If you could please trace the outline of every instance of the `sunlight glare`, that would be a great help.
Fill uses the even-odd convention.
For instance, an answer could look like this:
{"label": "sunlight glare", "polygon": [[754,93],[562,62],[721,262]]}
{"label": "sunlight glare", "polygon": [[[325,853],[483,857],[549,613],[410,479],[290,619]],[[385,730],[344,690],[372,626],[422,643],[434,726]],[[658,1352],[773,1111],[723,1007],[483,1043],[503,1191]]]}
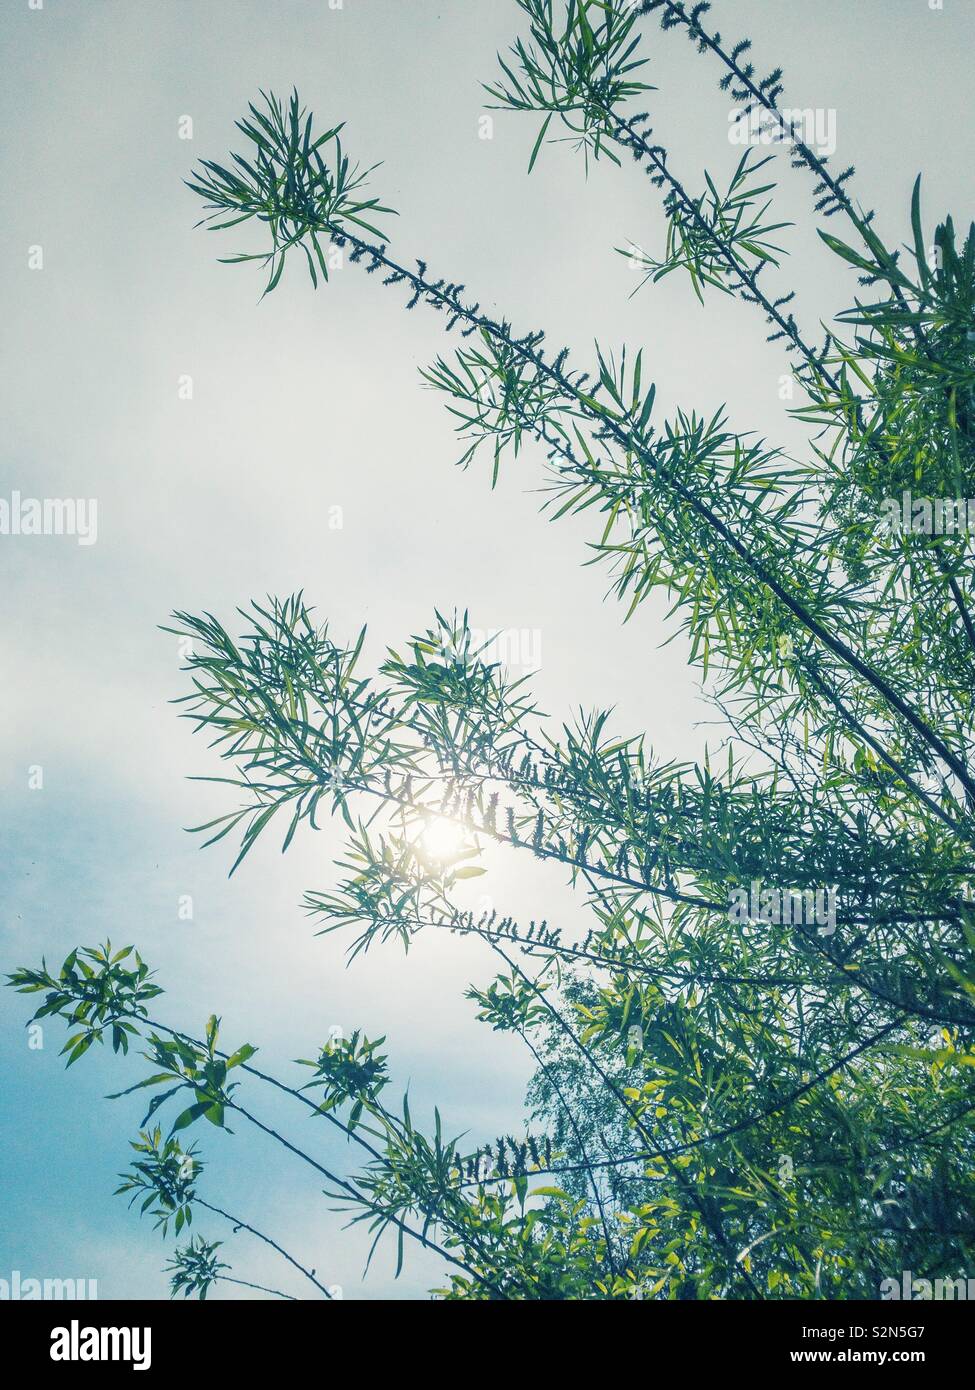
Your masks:
{"label": "sunlight glare", "polygon": [[420,838],[423,849],[430,858],[440,861],[446,861],[459,854],[465,845],[465,833],[463,827],[456,822],[445,817],[436,817],[429,821]]}

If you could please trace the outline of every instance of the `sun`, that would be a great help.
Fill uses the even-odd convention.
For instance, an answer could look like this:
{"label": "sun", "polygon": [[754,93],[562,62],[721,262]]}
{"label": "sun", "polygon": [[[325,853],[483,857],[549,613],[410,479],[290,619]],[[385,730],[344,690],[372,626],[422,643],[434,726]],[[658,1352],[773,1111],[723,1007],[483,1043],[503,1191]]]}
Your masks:
{"label": "sun", "polygon": [[424,851],[430,858],[441,862],[449,860],[459,854],[464,849],[466,838],[463,827],[455,821],[445,817],[434,817],[429,820],[420,837],[420,842]]}

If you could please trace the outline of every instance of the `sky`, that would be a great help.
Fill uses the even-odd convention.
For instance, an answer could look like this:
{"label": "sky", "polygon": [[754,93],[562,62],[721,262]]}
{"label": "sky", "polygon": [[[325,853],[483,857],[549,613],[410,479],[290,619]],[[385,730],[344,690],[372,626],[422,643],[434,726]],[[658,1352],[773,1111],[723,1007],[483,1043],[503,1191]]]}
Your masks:
{"label": "sky", "polygon": [[[187,780],[223,770],[169,702],[186,691],[175,638],[159,630],[172,610],[212,611],[233,627],[238,604],[300,589],[340,641],[367,625],[366,668],[445,611],[468,608],[474,628],[515,630],[531,648],[536,702],[558,722],[583,709],[612,707],[619,732],[644,731],[660,757],[695,757],[719,738],[682,639],[660,604],[648,603],[625,627],[602,570],[584,566],[592,523],[540,518],[541,453],[529,446],[491,492],[485,464],[460,472],[450,418],[418,373],[448,347],[440,315],[401,312],[404,297],[347,264],[316,294],[296,264],[263,302],[258,271],[215,264],[237,245],[193,228],[201,209],[182,183],[199,157],[222,159],[235,140],[234,121],[261,89],[297,90],[323,123],[347,122],[344,143],[397,213],[390,250],[464,284],[487,311],[592,358],[592,346],[644,348],[644,380],[657,382],[659,410],[727,408],[732,422],[802,455],[803,437],[782,399],[788,366],[750,308],[712,295],[702,307],[677,275],[645,290],[618,246],[662,248],[665,228],[657,193],[632,163],[585,167],[567,143],[548,146],[528,178],[535,118],[487,111],[497,57],[525,26],[513,0],[6,0],[0,22],[8,73],[2,92],[2,456],[0,498],[96,499],[94,544],[70,535],[0,535],[0,969],[61,959],[75,943],[136,944],[166,990],[157,1007],[163,1022],[195,1033],[217,1011],[227,1042],[259,1044],[264,1067],[290,1077],[335,1026],[386,1035],[393,1085],[423,1122],[438,1104],[447,1131],[480,1142],[521,1127],[530,1061],[511,1037],[486,1034],[463,990],[494,977],[490,954],[479,941],[421,939],[406,958],[392,945],[345,966],[345,940],[315,937],[300,898],[335,882],[338,830],[261,843],[231,880],[229,840],[204,851],[186,829],[228,809],[226,790]],[[970,0],[715,0],[712,17],[727,36],[751,35],[759,65],[785,69],[783,105],[835,114],[836,168],[856,163],[855,191],[893,243],[908,236],[910,187],[920,171],[928,228],[949,211],[967,227],[975,178],[970,102],[975,9]],[[27,1045],[28,1000],[0,994],[0,1276],[89,1279],[103,1297],[165,1298],[169,1245],[111,1194],[141,1117],[138,1098],[105,1100],[142,1072],[96,1049],[65,1073],[60,1024],[46,1022],[42,1048]],[[350,1299],[424,1298],[443,1276],[438,1260],[415,1248],[395,1280],[393,1252],[382,1245],[364,1279],[367,1236],[333,1209],[313,1171],[281,1158],[261,1135],[209,1133],[203,1196],[269,1233]],[[728,139],[730,105],[711,62],[644,20],[645,107],[686,186],[702,189],[704,168],[726,180],[741,153]],[[820,245],[808,219],[810,181],[776,159],[777,201],[800,323],[825,322],[850,302],[855,281]],[[504,911],[585,931],[585,911],[551,867],[498,857],[478,886]],[[243,1278],[306,1294],[265,1247],[214,1218],[198,1224]],[[255,1094],[269,1123],[288,1124],[328,1162],[349,1171],[347,1148],[282,1105]]]}

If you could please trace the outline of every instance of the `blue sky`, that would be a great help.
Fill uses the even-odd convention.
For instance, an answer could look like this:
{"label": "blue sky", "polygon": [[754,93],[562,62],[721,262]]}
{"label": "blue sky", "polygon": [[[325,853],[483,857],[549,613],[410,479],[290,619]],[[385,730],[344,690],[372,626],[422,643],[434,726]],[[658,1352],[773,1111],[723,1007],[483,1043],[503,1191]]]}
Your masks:
{"label": "blue sky", "polygon": [[[663,407],[729,408],[733,421],[797,448],[801,437],[778,397],[785,362],[745,307],[711,298],[702,309],[677,276],[630,299],[635,277],[614,246],[663,243],[657,195],[633,168],[583,170],[566,145],[547,150],[530,180],[524,176],[535,124],[497,114],[493,140],[478,138],[496,55],[523,28],[513,0],[347,0],[339,11],[318,0],[46,0],[40,11],[10,0],[1,21],[11,74],[3,90],[3,456],[0,495],[98,498],[98,541],[0,535],[0,595],[4,625],[0,774],[0,963],[5,970],[103,938],[136,943],[167,989],[158,1009],[165,1022],[196,1032],[215,1009],[230,1041],[260,1044],[264,1062],[284,1073],[338,1025],[387,1035],[394,1085],[424,1117],[439,1103],[448,1130],[481,1139],[519,1126],[530,1058],[476,1023],[463,989],[494,974],[478,942],[423,940],[407,960],[393,947],[344,967],[342,941],[316,938],[299,905],[305,889],[328,887],[343,838],[332,830],[299,838],[284,859],[268,841],[228,883],[229,845],[202,852],[183,828],[229,808],[221,790],[185,780],[219,770],[168,702],[184,691],[175,640],[157,629],[174,607],[231,616],[249,598],[301,589],[341,637],[368,623],[370,661],[453,606],[469,607],[474,626],[539,630],[543,656],[535,687],[540,706],[562,719],[579,707],[614,706],[620,730],[644,730],[663,755],[700,753],[708,715],[679,639],[662,651],[663,611],[650,604],[624,629],[599,572],[581,569],[588,524],[538,519],[539,457],[529,449],[492,494],[482,468],[460,474],[448,417],[417,375],[445,346],[438,317],[401,314],[399,300],[347,266],[317,295],[297,270],[262,304],[256,273],[214,264],[233,248],[192,228],[200,210],[181,182],[196,159],[227,152],[234,120],[260,87],[297,88],[325,122],[345,119],[352,156],[373,164],[375,191],[399,210],[392,246],[405,257],[420,255],[522,329],[546,327],[550,342],[642,346]],[[892,240],[905,235],[911,183],[922,169],[927,213],[971,219],[975,143],[969,118],[975,12],[968,0],[787,3],[715,0],[717,23],[752,36],[762,62],[785,67],[787,105],[835,109],[838,149]],[[165,1297],[164,1244],[110,1193],[141,1114],[137,1100],[103,1100],[139,1073],[94,1052],[65,1074],[58,1026],[47,1026],[43,1050],[27,1049],[24,999],[0,995],[3,1133],[0,1274],[96,1278],[101,1296]],[[421,1297],[441,1274],[436,1261],[414,1252],[397,1283],[386,1253],[363,1284],[364,1236],[343,1231],[312,1173],[286,1165],[259,1136],[212,1133],[205,1195],[263,1228],[352,1297]],[[645,28],[656,129],[691,188],[705,165],[725,176],[736,160],[716,72],[681,40]],[[584,929],[582,911],[551,872],[498,860],[484,884],[503,909]],[[803,224],[786,233],[802,319],[815,321],[846,305],[853,283]],[[258,1244],[212,1221],[199,1229],[224,1240],[239,1276],[302,1292]],[[782,164],[781,215],[803,223],[810,188]],[[315,1150],[343,1169],[350,1155],[322,1129]],[[288,1112],[263,1098],[261,1114],[284,1123]],[[193,921],[176,916],[184,894],[193,896]],[[29,768],[43,768],[43,789],[30,790]],[[27,268],[34,246],[43,248],[43,269]]]}

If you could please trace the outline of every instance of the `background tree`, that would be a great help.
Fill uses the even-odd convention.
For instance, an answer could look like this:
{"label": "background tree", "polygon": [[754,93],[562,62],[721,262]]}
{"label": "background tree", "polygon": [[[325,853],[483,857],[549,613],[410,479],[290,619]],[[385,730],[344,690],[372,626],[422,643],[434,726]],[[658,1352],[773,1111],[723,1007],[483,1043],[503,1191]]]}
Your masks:
{"label": "background tree", "polygon": [[[116,1051],[141,1036],[157,1087],[124,1184],[165,1227],[193,1219],[198,1162],[177,1137],[197,1121],[247,1120],[326,1176],[329,1195],[376,1232],[427,1244],[446,1261],[448,1298],[875,1297],[888,1275],[951,1276],[971,1268],[975,918],[970,885],[974,830],[972,544],[968,526],[934,526],[939,500],[972,497],[974,229],[960,245],[949,217],[927,243],[917,182],[905,247],[889,247],[851,193],[853,169],[834,173],[785,113],[781,70],[758,74],[746,40],[730,44],[709,27],[706,3],[518,0],[528,23],[488,90],[497,106],[536,116],[529,171],[550,139],[570,139],[588,160],[631,158],[663,195],[669,233],[659,255],[634,250],[649,282],[684,271],[696,295],[731,294],[761,313],[802,388],[808,448],[801,459],[691,404],[659,420],[643,352],[597,348],[587,371],[568,352],[481,310],[462,284],[392,255],[378,225],[388,214],[343,150],[340,126],[320,134],[297,98],[265,97],[238,123],[246,153],[203,163],[191,181],[213,230],[254,222],[267,242],[230,260],[262,263],[273,291],[292,252],[304,260],[314,285],[328,278],[329,243],[459,331],[462,341],[423,373],[456,419],[465,468],[487,456],[493,481],[529,440],[542,447],[551,518],[590,511],[598,519],[589,559],[605,565],[627,615],[662,588],[728,731],[718,756],[676,765],[598,710],[554,730],[520,682],[477,652],[466,618],[441,616],[370,677],[359,671],[362,643],[338,644],[299,596],[250,606],[238,637],[210,615],[177,614],[175,631],[194,640],[184,713],[213,737],[239,801],[201,832],[241,840],[234,869],[273,820],[291,837],[326,813],[343,815],[351,836],[339,883],[305,901],[322,931],[352,930],[351,954],[426,930],[478,935],[498,959],[498,974],[469,991],[486,1025],[519,1034],[539,1067],[530,1093],[539,1130],[462,1144],[383,1099],[389,1076],[381,1041],[356,1035],[323,1044],[293,1086],[254,1068],[251,1044],[223,1054],[214,1017],[198,1040],[148,1016],[157,989],[139,956],[103,949],[73,952],[59,972],[23,969],[11,979],[70,1022],[69,1065],[110,1031]],[[711,177],[692,194],[640,111],[643,22],[651,17],[694,42],[746,117],[785,140],[794,166],[809,173],[823,242],[858,274],[852,303],[816,341],[795,320],[782,247],[767,159],[747,153],[724,193]],[[492,843],[562,865],[592,914],[592,930],[574,941],[556,924],[464,910],[457,892]],[[360,1171],[336,1175],[240,1098],[263,1084],[284,1091],[363,1150]],[[204,1292],[226,1267],[205,1240],[176,1254],[173,1291]],[[903,492],[928,502],[919,526],[890,523]],[[165,1100],[183,1095],[168,1137],[147,1125]]]}

